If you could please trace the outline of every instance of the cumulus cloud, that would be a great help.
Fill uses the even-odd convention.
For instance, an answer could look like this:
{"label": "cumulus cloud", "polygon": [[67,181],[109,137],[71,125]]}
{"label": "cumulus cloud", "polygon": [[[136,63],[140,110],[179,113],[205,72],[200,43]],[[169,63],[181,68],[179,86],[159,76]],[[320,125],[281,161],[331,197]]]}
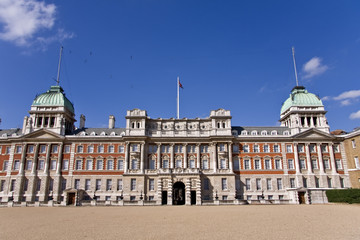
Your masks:
{"label": "cumulus cloud", "polygon": [[351,104],[351,101],[348,99],[344,100],[343,100],[340,102],[342,106],[347,106]]}
{"label": "cumulus cloud", "polygon": [[335,100],[352,99],[360,97],[360,90],[349,90],[351,91],[347,91],[342,93],[336,97],[334,97],[334,101]]}
{"label": "cumulus cloud", "polygon": [[54,26],[56,18],[56,6],[53,4],[47,4],[43,1],[37,0],[0,0],[0,39],[6,41],[11,42],[19,46],[29,46],[33,44],[40,44],[42,45],[47,44],[56,40],[62,40],[73,37],[72,33],[67,33],[62,29],[57,30],[57,33],[50,37],[39,36],[37,35],[45,30],[51,30]]}
{"label": "cumulus cloud", "polygon": [[324,97],[320,99],[323,101],[327,101],[331,100],[331,97],[329,96],[324,96]]}
{"label": "cumulus cloud", "polygon": [[313,58],[308,61],[308,62],[304,64],[302,69],[303,73],[303,79],[308,79],[318,75],[324,74],[323,73],[328,70],[328,66],[322,64],[322,59],[318,57],[313,57]]}
{"label": "cumulus cloud", "polygon": [[351,113],[349,118],[353,120],[354,119],[360,119],[360,109],[359,111],[352,113]]}

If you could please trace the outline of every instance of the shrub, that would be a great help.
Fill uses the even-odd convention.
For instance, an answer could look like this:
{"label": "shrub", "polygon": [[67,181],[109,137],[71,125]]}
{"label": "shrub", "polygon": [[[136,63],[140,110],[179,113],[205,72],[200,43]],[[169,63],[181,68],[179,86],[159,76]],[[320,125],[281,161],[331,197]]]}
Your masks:
{"label": "shrub", "polygon": [[355,203],[360,203],[360,189],[345,189],[337,190],[339,189],[335,189],[333,190],[327,190],[326,193],[327,197],[329,202],[345,202],[350,204]]}

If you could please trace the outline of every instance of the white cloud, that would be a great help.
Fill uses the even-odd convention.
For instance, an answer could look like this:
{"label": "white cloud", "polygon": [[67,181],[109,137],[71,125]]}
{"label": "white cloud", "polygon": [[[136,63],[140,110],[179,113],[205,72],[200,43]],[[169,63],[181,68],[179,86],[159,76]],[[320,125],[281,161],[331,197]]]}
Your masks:
{"label": "white cloud", "polygon": [[349,118],[353,120],[354,119],[360,119],[360,109],[359,111],[352,113],[351,113]]}
{"label": "white cloud", "polygon": [[19,46],[29,46],[33,44],[39,44],[43,46],[57,40],[61,41],[68,38],[72,38],[74,34],[67,33],[62,29],[58,29],[56,35],[48,37],[35,36],[44,30],[51,30],[54,26],[56,18],[56,6],[53,4],[47,4],[43,1],[37,0],[0,0],[0,28],[0,39],[6,41],[12,42]]}
{"label": "white cloud", "polygon": [[323,101],[327,101],[331,100],[331,97],[329,96],[324,96],[324,97],[320,99]]}
{"label": "white cloud", "polygon": [[339,96],[335,97],[334,96],[334,100],[340,100],[347,99],[351,99],[360,97],[360,90],[349,90],[351,91],[347,91],[340,94]]}
{"label": "white cloud", "polygon": [[351,101],[348,99],[344,100],[342,100],[341,103],[342,106],[347,106],[351,104]]}
{"label": "white cloud", "polygon": [[322,59],[318,57],[313,57],[313,58],[303,65],[303,69],[302,70],[304,75],[303,79],[308,79],[321,74],[328,70],[328,66],[321,63]]}

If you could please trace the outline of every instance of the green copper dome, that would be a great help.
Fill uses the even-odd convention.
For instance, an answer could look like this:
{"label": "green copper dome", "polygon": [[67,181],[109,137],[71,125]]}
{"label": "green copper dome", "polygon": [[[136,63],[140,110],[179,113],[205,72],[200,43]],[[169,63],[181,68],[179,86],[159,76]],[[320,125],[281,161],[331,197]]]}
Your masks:
{"label": "green copper dome", "polygon": [[319,97],[314,94],[310,93],[302,86],[297,86],[292,89],[290,96],[283,104],[281,110],[281,114],[283,113],[291,107],[294,106],[323,106],[322,102]]}
{"label": "green copper dome", "polygon": [[49,88],[51,89],[46,92],[37,96],[34,100],[32,105],[35,106],[63,106],[73,113],[74,113],[74,107],[70,100],[65,96],[64,91],[60,86],[52,86]]}

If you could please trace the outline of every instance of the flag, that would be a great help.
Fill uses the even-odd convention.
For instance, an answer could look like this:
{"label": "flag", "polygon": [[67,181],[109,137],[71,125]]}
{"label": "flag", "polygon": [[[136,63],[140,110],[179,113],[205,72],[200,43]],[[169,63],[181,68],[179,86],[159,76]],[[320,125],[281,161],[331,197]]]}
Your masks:
{"label": "flag", "polygon": [[183,89],[184,89],[180,81],[179,79],[179,87]]}

